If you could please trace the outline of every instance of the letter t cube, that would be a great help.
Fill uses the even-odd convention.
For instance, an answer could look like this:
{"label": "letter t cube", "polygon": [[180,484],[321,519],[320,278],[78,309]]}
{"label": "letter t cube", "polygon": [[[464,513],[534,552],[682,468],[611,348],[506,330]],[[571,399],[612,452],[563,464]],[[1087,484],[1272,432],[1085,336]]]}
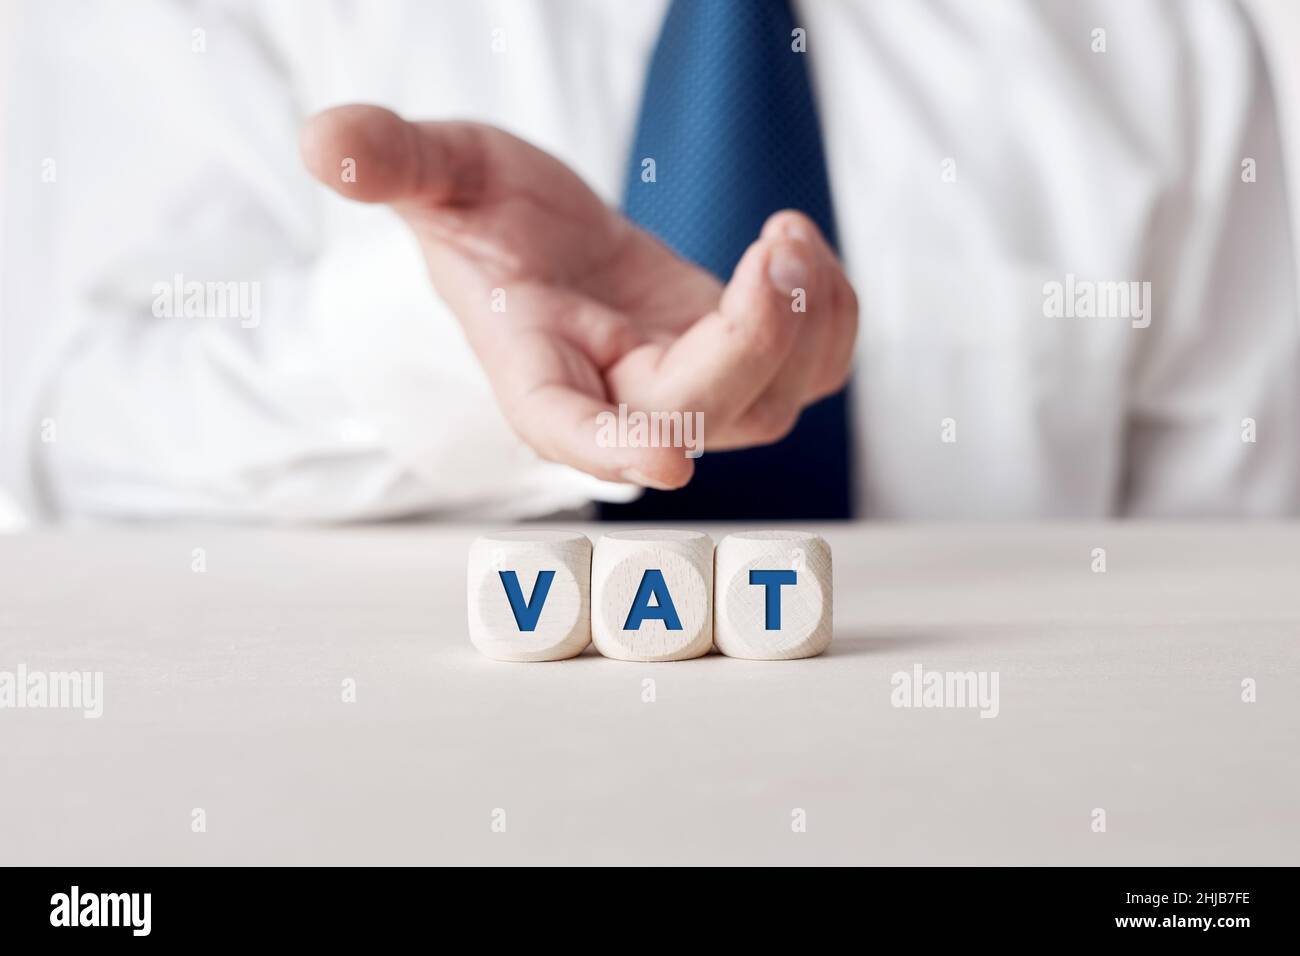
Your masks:
{"label": "letter t cube", "polygon": [[717,545],[715,557],[715,642],[720,652],[728,656],[760,660],[780,660],[810,657],[822,653],[830,643],[832,632],[832,563],[829,545],[822,537],[805,532],[774,530],[730,534]]}

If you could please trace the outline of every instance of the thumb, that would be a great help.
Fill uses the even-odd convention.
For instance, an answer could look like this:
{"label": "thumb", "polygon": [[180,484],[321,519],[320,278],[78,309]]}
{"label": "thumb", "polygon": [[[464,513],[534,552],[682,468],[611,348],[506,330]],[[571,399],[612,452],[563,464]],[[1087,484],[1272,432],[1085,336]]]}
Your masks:
{"label": "thumb", "polygon": [[762,392],[787,362],[797,338],[806,331],[804,321],[791,309],[792,294],[809,285],[814,273],[810,249],[802,242],[781,238],[759,238],[745,253],[726,287],[717,310],[699,319],[674,343],[661,361],[660,389],[682,408],[701,410],[709,420],[722,425],[735,421]]}
{"label": "thumb", "polygon": [[472,173],[481,169],[483,152],[481,128],[471,123],[449,122],[410,123],[393,112],[378,106],[356,104],[329,108],[310,117],[300,131],[300,150],[304,164],[316,179],[346,197],[365,202],[443,204],[461,200],[481,177]]}

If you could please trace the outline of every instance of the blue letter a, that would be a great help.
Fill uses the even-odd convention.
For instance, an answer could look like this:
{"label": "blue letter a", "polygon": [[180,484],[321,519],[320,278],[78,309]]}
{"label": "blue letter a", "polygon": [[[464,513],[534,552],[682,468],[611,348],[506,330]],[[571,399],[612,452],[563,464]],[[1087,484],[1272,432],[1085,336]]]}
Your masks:
{"label": "blue letter a", "polygon": [[552,569],[538,571],[531,598],[525,604],[516,571],[499,571],[516,623],[521,631],[530,632],[535,630],[555,573]]}
{"label": "blue letter a", "polygon": [[[668,630],[681,630],[682,626],[674,606],[661,570],[648,568],[644,573],[623,630],[639,630],[641,624],[644,620],[653,619],[663,620]],[[650,605],[649,600],[653,596],[656,602],[654,606]]]}

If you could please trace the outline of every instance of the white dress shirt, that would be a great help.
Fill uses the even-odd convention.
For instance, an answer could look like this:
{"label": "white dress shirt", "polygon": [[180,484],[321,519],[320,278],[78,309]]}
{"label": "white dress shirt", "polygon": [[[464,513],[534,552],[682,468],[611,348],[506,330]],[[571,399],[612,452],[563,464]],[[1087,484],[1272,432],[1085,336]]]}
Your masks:
{"label": "white dress shirt", "polygon": [[[312,111],[349,101],[379,102],[411,118],[470,118],[498,125],[556,154],[611,203],[619,202],[645,71],[667,0],[447,0],[74,3],[57,0],[22,7],[4,151],[2,420],[5,488],[34,516],[343,520],[424,513],[511,520],[635,493],[538,459],[511,434],[456,323],[431,286],[411,234],[388,209],[345,202],[311,180],[298,160],[297,128]],[[853,390],[859,515],[894,518],[1276,515],[1300,511],[1300,333],[1274,106],[1255,38],[1237,7],[1224,1],[828,0],[795,4],[817,93],[845,265],[862,301]],[[1149,281],[1148,315],[1050,315],[1048,288]],[[157,304],[179,275],[181,282],[236,283],[257,309],[191,318]]]}

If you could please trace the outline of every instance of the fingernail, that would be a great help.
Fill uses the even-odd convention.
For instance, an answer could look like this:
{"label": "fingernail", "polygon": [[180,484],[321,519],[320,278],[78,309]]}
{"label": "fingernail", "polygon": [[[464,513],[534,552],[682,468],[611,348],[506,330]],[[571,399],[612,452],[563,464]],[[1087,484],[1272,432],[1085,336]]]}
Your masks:
{"label": "fingernail", "polygon": [[811,243],[814,237],[809,231],[805,223],[795,220],[785,222],[783,229],[783,234],[787,238],[807,243]]}
{"label": "fingernail", "polygon": [[774,249],[769,260],[768,271],[770,282],[783,294],[788,294],[794,289],[807,287],[809,276],[809,269],[805,259],[788,244],[781,244]]}
{"label": "fingernail", "polygon": [[640,486],[664,491],[673,490],[672,486],[654,481],[635,469],[630,468],[621,472],[622,478],[626,481]]}

